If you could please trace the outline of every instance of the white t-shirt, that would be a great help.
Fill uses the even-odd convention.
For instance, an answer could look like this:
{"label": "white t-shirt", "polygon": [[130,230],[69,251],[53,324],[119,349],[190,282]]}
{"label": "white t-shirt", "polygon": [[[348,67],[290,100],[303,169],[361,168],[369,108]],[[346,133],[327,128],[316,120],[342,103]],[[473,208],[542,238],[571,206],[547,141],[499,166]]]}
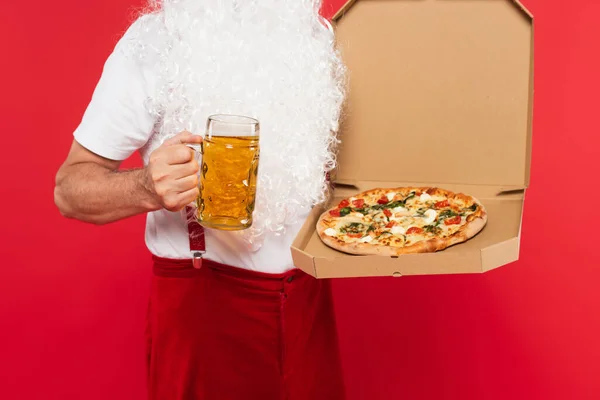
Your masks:
{"label": "white t-shirt", "polygon": [[[126,42],[133,26],[119,42],[105,64],[102,74],[80,124],[74,132],[74,137],[77,142],[92,152],[106,158],[114,160],[124,160],[137,151],[143,148],[155,133],[154,127],[156,122],[143,106],[150,88],[153,83],[153,77],[126,51]],[[300,218],[296,226],[289,227],[286,233],[280,236],[268,234],[261,249],[254,252],[250,250],[240,236],[230,232],[205,229],[206,251],[205,258],[237,267],[268,273],[280,273],[293,269],[290,246],[306,218],[306,214]],[[154,255],[167,258],[186,259],[191,257],[186,219],[183,212],[172,212],[162,210],[148,213],[145,239],[147,247]]]}

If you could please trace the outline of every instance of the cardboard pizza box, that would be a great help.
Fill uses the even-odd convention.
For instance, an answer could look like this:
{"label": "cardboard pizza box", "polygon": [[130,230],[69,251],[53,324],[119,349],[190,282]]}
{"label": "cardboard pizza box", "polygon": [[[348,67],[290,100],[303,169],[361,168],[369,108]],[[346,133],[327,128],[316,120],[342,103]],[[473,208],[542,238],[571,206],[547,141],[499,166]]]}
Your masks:
{"label": "cardboard pizza box", "polygon": [[396,257],[348,255],[325,246],[316,233],[315,225],[319,216],[327,207],[315,207],[293,244],[291,249],[295,266],[318,278],[474,273],[482,273],[515,261],[519,258],[520,231],[525,193],[529,184],[532,132],[533,66],[533,17],[519,2],[507,0],[358,0],[348,2],[334,18],[334,26],[344,61],[349,69],[349,94],[340,135],[341,142],[335,179],[336,186],[332,202],[362,191],[378,187],[415,186],[435,186],[476,196],[488,210],[488,224],[481,233],[469,241],[437,253],[406,255]]}

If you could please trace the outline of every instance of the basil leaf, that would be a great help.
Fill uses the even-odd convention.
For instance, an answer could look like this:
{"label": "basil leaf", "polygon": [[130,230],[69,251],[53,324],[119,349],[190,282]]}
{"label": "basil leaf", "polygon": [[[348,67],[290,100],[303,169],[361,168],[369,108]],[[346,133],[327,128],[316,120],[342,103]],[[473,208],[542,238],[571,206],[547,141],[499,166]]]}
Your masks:
{"label": "basil leaf", "polygon": [[340,210],[340,215],[343,217],[349,214],[352,210],[350,207],[346,207],[341,209]]}
{"label": "basil leaf", "polygon": [[410,199],[416,196],[416,193],[415,192],[411,192],[404,200],[403,202],[405,203]]}
{"label": "basil leaf", "polygon": [[355,233],[353,234],[365,232],[364,231],[365,229],[365,225],[361,223],[354,222],[345,226],[340,229],[340,232],[345,233]]}
{"label": "basil leaf", "polygon": [[458,215],[455,211],[450,209],[446,209],[441,212],[440,211],[439,218],[446,218],[453,217]]}
{"label": "basil leaf", "polygon": [[402,206],[402,208],[405,204],[404,201],[395,201],[390,203],[389,203],[384,206],[384,208],[393,208],[391,209],[398,207]]}
{"label": "basil leaf", "polygon": [[427,225],[423,227],[424,231],[435,234],[436,233],[439,231],[439,227],[436,225]]}
{"label": "basil leaf", "polygon": [[415,192],[411,192],[408,196],[408,197],[403,200],[398,200],[384,204],[376,204],[371,206],[370,209],[373,210],[391,209],[399,207],[403,207],[406,205],[406,201],[416,196]]}

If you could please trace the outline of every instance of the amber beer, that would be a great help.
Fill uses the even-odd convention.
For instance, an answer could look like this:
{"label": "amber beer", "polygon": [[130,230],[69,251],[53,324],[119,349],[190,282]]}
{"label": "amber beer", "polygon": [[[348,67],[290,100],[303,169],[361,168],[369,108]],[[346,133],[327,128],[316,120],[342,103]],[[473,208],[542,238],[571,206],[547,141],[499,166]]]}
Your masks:
{"label": "amber beer", "polygon": [[201,146],[202,162],[200,173],[200,193],[198,201],[198,220],[204,227],[223,230],[241,230],[252,226],[252,214],[254,209],[259,159],[259,123],[254,119],[246,117],[227,115],[217,115],[209,117],[206,136]]}

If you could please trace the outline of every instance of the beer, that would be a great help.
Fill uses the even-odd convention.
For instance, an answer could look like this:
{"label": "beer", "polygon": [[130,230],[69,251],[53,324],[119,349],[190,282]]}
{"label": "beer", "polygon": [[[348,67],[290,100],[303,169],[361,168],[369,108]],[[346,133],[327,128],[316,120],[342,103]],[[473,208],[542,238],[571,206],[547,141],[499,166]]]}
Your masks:
{"label": "beer", "polygon": [[254,209],[259,156],[259,136],[215,136],[207,135],[202,144],[202,163],[200,173],[200,195],[198,201],[198,220],[205,227],[224,230],[235,230],[246,229],[252,225],[252,214]]}

